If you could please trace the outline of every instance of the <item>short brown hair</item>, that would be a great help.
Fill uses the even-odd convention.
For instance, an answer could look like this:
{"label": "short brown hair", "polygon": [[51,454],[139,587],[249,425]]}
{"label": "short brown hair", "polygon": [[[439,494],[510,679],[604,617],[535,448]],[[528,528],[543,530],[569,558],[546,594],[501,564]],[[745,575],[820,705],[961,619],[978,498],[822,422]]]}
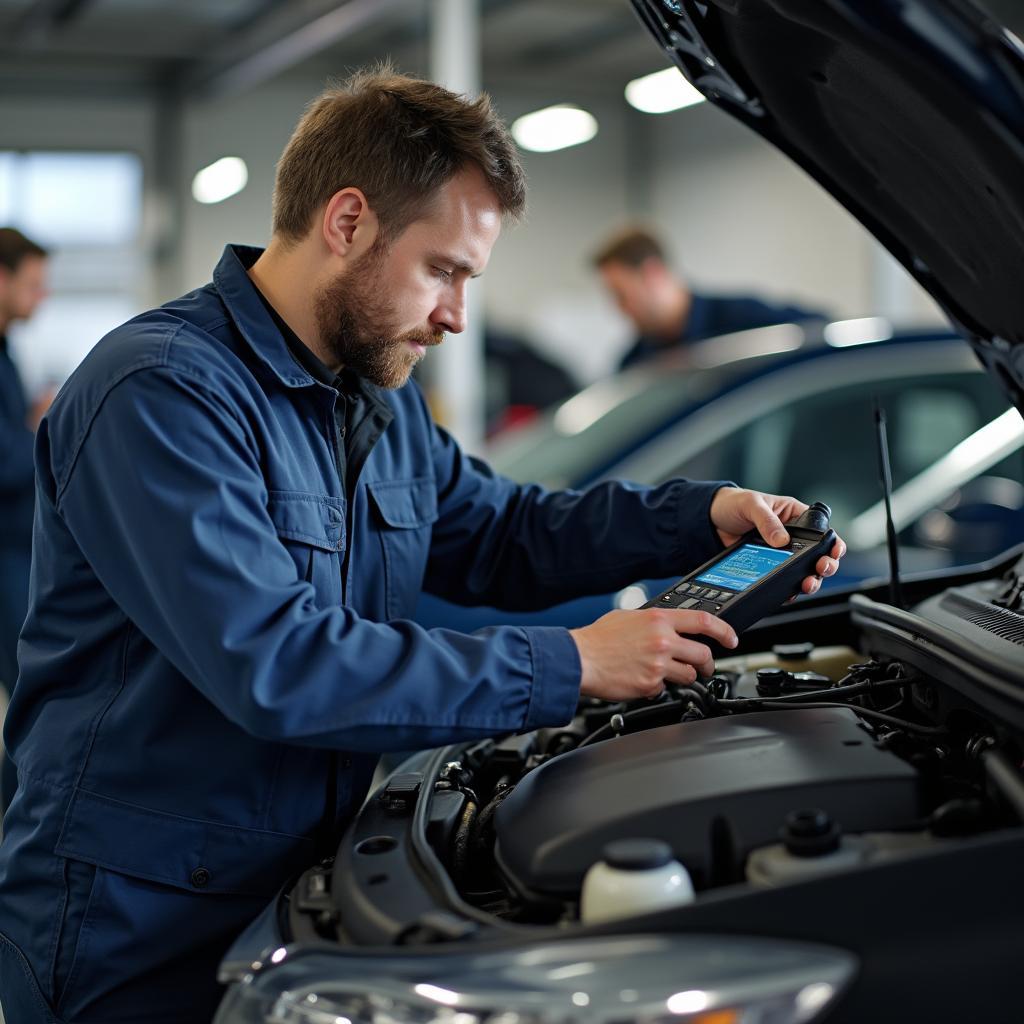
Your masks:
{"label": "short brown hair", "polygon": [[31,240],[15,228],[3,226],[0,230],[0,266],[12,272],[16,271],[23,260],[27,257],[34,257],[45,258],[49,255],[47,250]]}
{"label": "short brown hair", "polygon": [[400,75],[387,63],[355,73],[339,86],[326,91],[308,105],[278,163],[273,202],[273,232],[287,241],[298,241],[308,233],[315,213],[340,189],[351,186],[361,189],[379,219],[384,239],[392,239],[422,213],[437,191],[469,163],[481,169],[505,216],[518,220],[525,210],[526,178],[509,134],[484,93],[472,102],[436,84]]}
{"label": "short brown hair", "polygon": [[663,263],[667,262],[664,250],[659,240],[645,228],[630,226],[617,232],[604,243],[592,256],[593,267],[599,268],[610,263],[621,263],[633,268],[639,267],[649,259],[654,258]]}

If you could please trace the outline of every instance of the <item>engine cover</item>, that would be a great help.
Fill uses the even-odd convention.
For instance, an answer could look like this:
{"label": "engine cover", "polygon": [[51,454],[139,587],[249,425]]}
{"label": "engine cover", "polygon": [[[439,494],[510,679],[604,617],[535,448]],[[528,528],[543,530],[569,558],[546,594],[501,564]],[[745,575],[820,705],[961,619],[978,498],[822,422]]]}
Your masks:
{"label": "engine cover", "polygon": [[821,807],[847,832],[909,828],[922,816],[921,778],[909,764],[874,743],[854,712],[844,709],[794,709],[724,717],[658,728],[605,741],[552,759],[527,775],[498,809],[495,818],[497,862],[510,883],[522,896],[576,898],[586,871],[599,858],[604,844],[619,838],[650,837],[667,841],[699,887],[734,879],[751,849],[775,842],[788,812]]}

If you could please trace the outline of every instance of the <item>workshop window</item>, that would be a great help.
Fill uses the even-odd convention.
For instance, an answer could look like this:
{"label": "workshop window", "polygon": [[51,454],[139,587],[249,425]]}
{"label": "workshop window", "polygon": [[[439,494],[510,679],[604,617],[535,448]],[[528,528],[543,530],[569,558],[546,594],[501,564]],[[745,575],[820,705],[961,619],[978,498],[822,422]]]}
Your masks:
{"label": "workshop window", "polygon": [[142,166],[138,155],[121,152],[28,152],[0,151],[0,224],[15,227],[50,251],[49,274],[50,295],[29,322],[13,325],[9,337],[27,390],[33,395],[49,385],[60,385],[103,334],[142,310],[146,265],[142,250]]}

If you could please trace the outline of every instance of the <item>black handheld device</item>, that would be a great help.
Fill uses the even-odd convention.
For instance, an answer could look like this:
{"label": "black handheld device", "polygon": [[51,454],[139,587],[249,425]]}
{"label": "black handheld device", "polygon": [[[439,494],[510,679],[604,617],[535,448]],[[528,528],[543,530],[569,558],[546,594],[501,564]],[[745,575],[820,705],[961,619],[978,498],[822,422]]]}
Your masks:
{"label": "black handheld device", "polygon": [[789,544],[778,548],[769,546],[755,529],[642,607],[680,608],[707,611],[723,619],[739,632],[777,609],[789,598],[798,593],[803,578],[813,574],[818,558],[831,552],[837,534],[829,527],[831,509],[822,502],[816,502],[785,527],[790,537]]}

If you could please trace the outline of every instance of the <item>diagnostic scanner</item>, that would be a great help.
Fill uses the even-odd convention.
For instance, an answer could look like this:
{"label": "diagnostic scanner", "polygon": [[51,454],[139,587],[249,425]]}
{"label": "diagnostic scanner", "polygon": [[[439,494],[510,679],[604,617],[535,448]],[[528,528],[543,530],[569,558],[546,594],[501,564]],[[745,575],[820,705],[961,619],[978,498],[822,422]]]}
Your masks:
{"label": "diagnostic scanner", "polygon": [[820,556],[829,554],[837,536],[829,525],[832,510],[823,502],[816,502],[796,519],[785,525],[790,540],[782,547],[770,547],[755,529],[642,607],[678,608],[709,612],[728,622],[737,633],[778,609],[786,600],[799,592],[802,580],[815,572],[815,566]]}

